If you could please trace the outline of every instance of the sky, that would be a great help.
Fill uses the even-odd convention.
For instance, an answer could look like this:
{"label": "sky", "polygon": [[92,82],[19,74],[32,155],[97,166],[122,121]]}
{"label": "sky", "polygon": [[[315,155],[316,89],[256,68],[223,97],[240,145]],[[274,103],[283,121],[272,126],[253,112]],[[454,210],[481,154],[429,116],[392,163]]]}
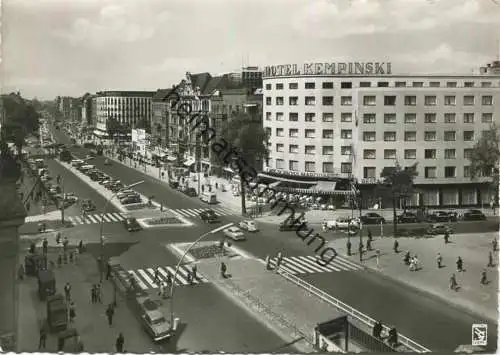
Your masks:
{"label": "sky", "polygon": [[213,75],[237,71],[245,64],[263,67],[267,65],[324,62],[391,62],[393,74],[450,73],[467,74],[495,59],[498,55],[497,42],[500,38],[500,0],[2,0],[2,34],[1,72],[3,92],[19,91],[26,98],[52,99],[59,95],[79,97],[86,93],[107,90],[153,90],[170,87],[184,78],[186,72],[209,72]]}

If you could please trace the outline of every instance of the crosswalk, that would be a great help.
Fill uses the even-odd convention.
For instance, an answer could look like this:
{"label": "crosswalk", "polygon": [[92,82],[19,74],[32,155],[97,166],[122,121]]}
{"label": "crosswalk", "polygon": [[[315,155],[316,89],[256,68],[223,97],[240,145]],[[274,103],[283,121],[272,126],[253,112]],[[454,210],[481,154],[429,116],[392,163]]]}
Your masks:
{"label": "crosswalk", "polygon": [[[308,274],[328,272],[354,271],[363,270],[363,267],[353,262],[338,256],[325,266],[320,265],[317,261],[317,256],[306,256],[284,257],[279,268],[293,275],[302,274]],[[270,260],[271,267],[276,265],[276,257]]]}
{"label": "crosswalk", "polygon": [[[160,280],[166,280],[168,276],[166,275],[171,275],[171,280],[178,286],[188,285],[188,273],[191,273],[191,268],[185,265],[181,265],[177,274],[174,281],[175,270],[175,266],[170,266],[158,267],[159,275]],[[146,268],[142,269],[130,270],[128,271],[129,275],[134,278],[141,289],[146,290],[151,288],[156,289],[160,286],[154,281],[155,270],[152,268]],[[199,284],[206,283],[209,281],[198,274],[196,279],[193,279],[192,284]]]}
{"label": "crosswalk", "polygon": [[194,217],[199,218],[199,214],[204,211],[210,210],[210,209],[214,211],[216,215],[221,216],[228,215],[232,215],[235,213],[234,212],[230,210],[223,207],[215,207],[213,208],[198,208],[178,209],[174,209],[172,210],[176,212],[187,218],[192,218]]}
{"label": "crosswalk", "polygon": [[111,212],[103,214],[89,214],[77,216],[70,216],[65,218],[70,221],[75,225],[90,224],[97,224],[101,223],[101,217],[105,223],[110,223],[123,221],[126,218],[122,214],[118,213],[112,213]]}

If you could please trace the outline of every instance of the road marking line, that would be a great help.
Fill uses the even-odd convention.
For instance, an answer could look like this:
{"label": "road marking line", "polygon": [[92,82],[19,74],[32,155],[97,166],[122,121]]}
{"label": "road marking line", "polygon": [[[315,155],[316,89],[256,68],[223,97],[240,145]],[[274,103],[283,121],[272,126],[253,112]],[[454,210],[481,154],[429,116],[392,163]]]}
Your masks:
{"label": "road marking line", "polygon": [[186,210],[183,212],[189,216],[195,216],[197,215],[196,211],[190,210]]}
{"label": "road marking line", "polygon": [[108,222],[108,223],[113,221],[110,216],[106,214],[107,215],[103,215],[101,218],[105,221]]}
{"label": "road marking line", "polygon": [[[291,269],[286,265],[282,265],[284,264],[280,265],[280,268],[282,268],[289,273],[294,275],[302,273]],[[275,259],[271,259],[270,262],[271,266],[276,267],[276,261]]]}
{"label": "road marking line", "polygon": [[[182,264],[179,268],[179,273],[182,273],[184,278],[185,276],[186,280],[188,280],[189,276],[187,275],[189,275],[191,271],[187,269],[187,267],[183,265]],[[199,282],[197,280],[193,279],[193,284],[198,284]],[[187,282],[186,285],[190,284]]]}
{"label": "road marking line", "polygon": [[98,223],[101,221],[98,218],[92,215],[88,215],[87,217],[89,221],[90,220],[93,223]]}
{"label": "road marking line", "polygon": [[[174,280],[174,282],[179,282],[180,280],[181,284],[187,285],[187,280],[185,280],[178,272],[177,276],[177,280]],[[172,279],[175,274],[175,269],[174,269],[171,267],[166,267],[166,268],[172,276]]]}
{"label": "road marking line", "polygon": [[142,290],[144,290],[148,289],[148,286],[145,284],[144,283],[133,270],[129,270],[128,272],[137,282],[137,283]]}
{"label": "road marking line", "polygon": [[70,216],[69,218],[68,216],[68,220],[74,224],[77,224],[73,217]]}
{"label": "road marking line", "polygon": [[296,261],[296,262],[300,264],[304,264],[313,270],[317,272],[329,272],[333,270],[320,266],[318,263],[314,262],[310,262],[310,260],[306,258],[302,257],[292,257],[289,259],[292,259]]}
{"label": "road marking line", "polygon": [[354,269],[362,270],[365,269],[361,266],[352,261],[349,260],[339,255],[334,259],[338,262],[340,262]]}
{"label": "road marking line", "polygon": [[83,222],[81,218],[82,217],[77,216],[73,218],[77,219],[76,220],[78,224],[83,224]]}
{"label": "road marking line", "polygon": [[[322,266],[316,261],[318,260],[317,257],[313,256],[306,256],[302,257],[314,263],[320,267],[324,267],[326,270],[326,272],[336,271],[337,272],[342,271],[346,271],[350,270],[344,267],[335,263],[336,261],[336,259],[333,259],[331,263],[328,264],[324,266]],[[332,262],[336,264],[334,265],[336,266],[332,265]]]}
{"label": "road marking line", "polygon": [[[158,288],[160,285],[159,284],[154,282],[155,269],[154,271],[152,268],[148,268],[144,270],[147,271],[148,275],[149,276],[150,276],[153,281],[153,284],[156,286],[153,288]],[[160,276],[159,278],[161,280]],[[159,276],[161,275],[157,275]]]}
{"label": "road marking line", "polygon": [[84,216],[86,217],[82,217],[82,219],[83,223],[88,224],[92,224],[92,223],[88,218],[88,216]]}
{"label": "road marking line", "polygon": [[139,275],[140,274],[142,278],[148,282],[149,286],[151,286],[153,288],[158,288],[158,287],[146,272],[142,269],[138,269],[137,271]]}
{"label": "road marking line", "polygon": [[294,261],[295,260],[286,257],[284,258],[283,259],[282,264],[291,268],[294,269],[298,270],[299,275],[300,274],[305,273],[311,273],[311,270],[306,267],[302,266]]}
{"label": "road marking line", "polygon": [[117,221],[121,221],[125,219],[120,213],[116,212],[112,213],[109,214],[111,214],[119,220]]}
{"label": "road marking line", "polygon": [[114,222],[118,222],[119,221],[117,217],[110,213],[106,216],[110,219],[110,220]]}

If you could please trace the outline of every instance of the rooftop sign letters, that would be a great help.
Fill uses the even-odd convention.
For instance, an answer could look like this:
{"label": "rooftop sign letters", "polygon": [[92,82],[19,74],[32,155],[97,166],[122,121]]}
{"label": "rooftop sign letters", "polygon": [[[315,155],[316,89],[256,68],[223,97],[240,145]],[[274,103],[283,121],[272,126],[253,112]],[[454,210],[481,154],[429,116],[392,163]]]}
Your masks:
{"label": "rooftop sign letters", "polygon": [[264,72],[264,77],[290,76],[307,75],[391,75],[391,63],[379,62],[344,62],[342,63],[305,63],[301,69],[297,64],[289,64],[270,66],[265,67]]}

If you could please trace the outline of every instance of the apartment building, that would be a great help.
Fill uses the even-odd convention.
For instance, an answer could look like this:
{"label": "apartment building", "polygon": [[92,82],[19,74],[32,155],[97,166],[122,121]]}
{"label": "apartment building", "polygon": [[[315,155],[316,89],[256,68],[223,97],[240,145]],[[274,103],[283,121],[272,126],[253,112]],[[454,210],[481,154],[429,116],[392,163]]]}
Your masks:
{"label": "apartment building", "polygon": [[156,146],[166,149],[168,145],[168,139],[169,141],[168,132],[169,132],[168,127],[168,116],[170,112],[167,101],[168,96],[172,89],[158,89],[154,96],[152,100],[152,106],[151,125],[152,143]]}
{"label": "apartment building", "polygon": [[[313,73],[300,74],[279,73],[267,70],[263,80],[264,90],[263,124],[269,136],[269,157],[262,177],[301,192],[314,191],[318,193],[335,194],[335,185],[343,184],[348,178],[354,178],[359,182],[366,207],[377,199],[374,189],[384,168],[394,166],[396,161],[405,167],[417,164],[418,177],[414,180],[418,191],[407,203],[416,206],[470,206],[489,203],[493,197],[487,176],[471,180],[469,155],[475,142],[500,116],[500,75],[492,70],[500,64],[495,62],[479,75],[395,75],[391,74],[365,75]],[[323,181],[330,181],[329,188]]]}

